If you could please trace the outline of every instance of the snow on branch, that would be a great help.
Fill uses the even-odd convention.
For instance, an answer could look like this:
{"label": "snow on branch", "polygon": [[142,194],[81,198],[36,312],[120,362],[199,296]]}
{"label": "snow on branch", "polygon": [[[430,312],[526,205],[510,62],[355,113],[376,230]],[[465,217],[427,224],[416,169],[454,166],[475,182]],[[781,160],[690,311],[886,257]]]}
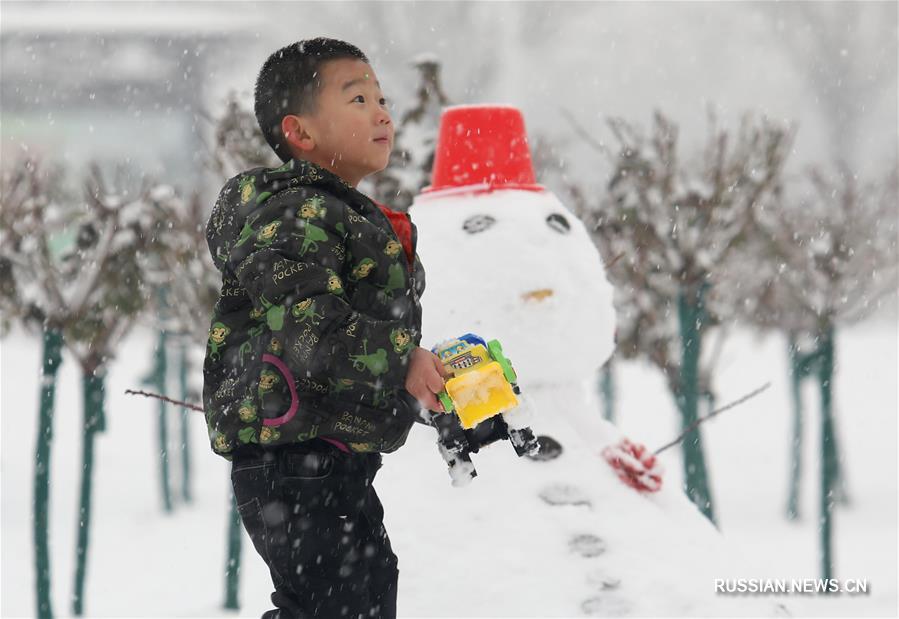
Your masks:
{"label": "snow on branch", "polygon": [[[700,153],[682,153],[678,126],[661,112],[656,112],[649,132],[621,118],[610,119],[607,124],[619,147],[606,149],[613,171],[605,194],[593,202],[573,191],[581,215],[593,235],[607,265],[620,256],[609,268],[609,276],[615,288],[618,317],[618,351],[626,357],[643,356],[662,369],[673,386],[677,384],[680,349],[677,315],[678,294],[716,283],[726,258],[746,242],[755,226],[755,220],[776,207],[782,184],[783,168],[793,140],[795,129],[746,113],[735,131],[720,127],[712,114],[705,141]],[[730,316],[715,306],[713,295],[706,305],[707,316],[702,325],[704,329],[723,322]]]}
{"label": "snow on branch", "polygon": [[829,169],[814,166],[785,193],[783,208],[768,213],[757,221],[758,227],[754,237],[726,267],[733,285],[721,287],[721,295],[743,319],[757,326],[797,332],[815,333],[821,325],[849,324],[862,320],[877,310],[886,296],[896,294],[899,271],[899,252],[897,248],[897,175],[895,163],[879,180],[862,180],[844,163],[838,162]]}

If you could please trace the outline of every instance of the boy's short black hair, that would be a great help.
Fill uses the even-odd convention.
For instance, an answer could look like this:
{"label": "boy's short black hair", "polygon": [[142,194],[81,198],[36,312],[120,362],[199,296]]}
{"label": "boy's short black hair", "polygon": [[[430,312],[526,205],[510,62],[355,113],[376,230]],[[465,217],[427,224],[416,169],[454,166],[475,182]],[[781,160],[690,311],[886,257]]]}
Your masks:
{"label": "boy's short black hair", "polygon": [[362,51],[352,44],[339,40],[320,37],[296,42],[275,51],[264,63],[257,78],[255,90],[255,116],[266,140],[281,160],[286,163],[292,158],[281,129],[281,122],[284,116],[290,114],[309,114],[317,112],[317,100],[321,85],[321,67],[327,61],[344,58],[356,58],[368,63],[368,59]]}

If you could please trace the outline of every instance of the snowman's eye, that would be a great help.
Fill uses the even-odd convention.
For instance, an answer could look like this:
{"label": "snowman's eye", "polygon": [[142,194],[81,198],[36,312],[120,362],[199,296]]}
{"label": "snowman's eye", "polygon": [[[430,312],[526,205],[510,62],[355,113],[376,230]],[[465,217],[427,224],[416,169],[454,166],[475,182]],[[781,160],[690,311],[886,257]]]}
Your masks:
{"label": "snowman's eye", "polygon": [[546,218],[546,222],[548,226],[557,232],[564,234],[566,234],[570,232],[571,227],[567,219],[561,214],[553,213]]}
{"label": "snowman's eye", "polygon": [[475,215],[466,219],[463,224],[463,229],[470,234],[481,232],[492,226],[496,221],[494,218],[488,215]]}

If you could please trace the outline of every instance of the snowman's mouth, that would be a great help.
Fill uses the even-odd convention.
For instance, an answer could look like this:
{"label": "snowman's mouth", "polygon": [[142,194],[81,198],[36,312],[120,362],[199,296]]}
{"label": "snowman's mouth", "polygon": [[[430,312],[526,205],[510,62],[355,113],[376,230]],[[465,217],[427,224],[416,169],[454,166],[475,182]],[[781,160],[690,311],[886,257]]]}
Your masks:
{"label": "snowman's mouth", "polygon": [[554,291],[552,289],[545,288],[541,289],[538,289],[526,292],[521,295],[522,299],[527,302],[539,302],[553,295]]}

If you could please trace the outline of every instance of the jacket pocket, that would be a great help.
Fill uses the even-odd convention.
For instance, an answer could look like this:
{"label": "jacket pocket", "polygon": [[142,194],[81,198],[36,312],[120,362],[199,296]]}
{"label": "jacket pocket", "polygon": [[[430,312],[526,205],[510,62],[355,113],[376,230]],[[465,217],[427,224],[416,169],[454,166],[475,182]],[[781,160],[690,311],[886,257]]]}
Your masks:
{"label": "jacket pocket", "polygon": [[287,452],[282,454],[282,464],[281,473],[282,479],[286,481],[299,480],[322,480],[327,478],[332,474],[334,467],[334,458],[331,454],[315,452],[305,453],[291,453]]}
{"label": "jacket pocket", "polygon": [[297,412],[299,405],[299,401],[295,379],[286,364],[278,357],[270,353],[264,353],[261,358],[262,366],[259,376],[258,394],[262,413],[262,425],[268,427],[278,427],[293,419]]}
{"label": "jacket pocket", "polygon": [[323,427],[321,434],[348,443],[352,450],[358,452],[383,452],[388,453],[397,449],[404,443],[414,421],[408,409],[401,400],[394,399],[396,406],[385,410],[373,408],[362,403],[349,403],[333,400],[324,402],[329,412],[328,421]]}

